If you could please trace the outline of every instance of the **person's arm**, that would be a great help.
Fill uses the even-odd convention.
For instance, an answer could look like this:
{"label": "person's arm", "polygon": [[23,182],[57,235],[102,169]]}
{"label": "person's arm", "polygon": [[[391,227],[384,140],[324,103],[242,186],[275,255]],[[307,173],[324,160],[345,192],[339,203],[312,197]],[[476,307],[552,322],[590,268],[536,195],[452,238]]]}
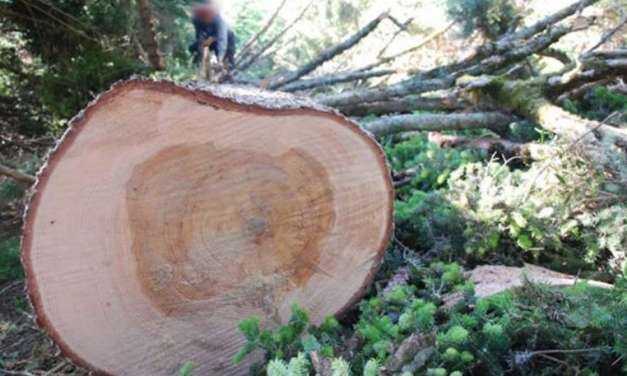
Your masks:
{"label": "person's arm", "polygon": [[220,62],[223,61],[227,51],[228,45],[228,26],[224,20],[220,16],[216,16],[215,21],[216,28],[217,32],[216,41],[216,54]]}

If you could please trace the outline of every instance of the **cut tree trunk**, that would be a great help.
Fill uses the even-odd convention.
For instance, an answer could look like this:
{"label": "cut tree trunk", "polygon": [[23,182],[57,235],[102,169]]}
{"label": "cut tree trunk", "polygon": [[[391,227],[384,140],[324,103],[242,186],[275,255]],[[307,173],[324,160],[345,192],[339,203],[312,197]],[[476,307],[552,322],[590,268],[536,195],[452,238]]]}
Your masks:
{"label": "cut tree trunk", "polygon": [[309,312],[313,322],[319,323],[325,316],[339,314],[357,302],[372,279],[391,235],[393,192],[389,171],[381,147],[355,124],[304,99],[283,94],[223,86],[180,86],[167,82],[134,80],[119,84],[96,100],[73,124],[39,176],[25,223],[23,250],[29,294],[41,324],[71,359],[96,371],[109,374],[174,375],[184,362],[193,362],[199,375],[246,375],[248,364],[233,365],[232,358],[245,341],[236,327],[239,321],[252,315],[260,316],[267,326],[288,320],[291,304],[299,304]]}

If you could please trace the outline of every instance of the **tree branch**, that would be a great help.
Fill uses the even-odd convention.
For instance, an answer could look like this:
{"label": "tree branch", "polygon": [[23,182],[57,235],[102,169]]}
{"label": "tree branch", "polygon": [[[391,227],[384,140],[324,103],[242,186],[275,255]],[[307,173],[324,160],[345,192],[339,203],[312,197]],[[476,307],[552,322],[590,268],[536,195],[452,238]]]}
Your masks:
{"label": "tree branch", "polygon": [[337,107],[381,101],[385,101],[397,97],[401,97],[413,94],[417,94],[450,88],[454,84],[454,80],[450,78],[423,80],[414,78],[389,86],[378,88],[371,88],[345,92],[337,94],[325,95],[316,98],[321,103],[328,106]]}
{"label": "tree branch", "polygon": [[318,56],[308,63],[293,72],[289,73],[285,76],[269,84],[268,89],[276,89],[295,81],[304,76],[312,72],[327,61],[331,60],[338,55],[353,47],[377,28],[381,21],[388,17],[387,13],[383,13],[369,23],[353,35],[344,41],[321,52]]}
{"label": "tree branch", "polygon": [[347,116],[359,116],[375,115],[379,116],[394,113],[410,113],[416,111],[453,111],[460,110],[470,105],[469,103],[462,100],[453,95],[442,97],[425,97],[417,95],[412,95],[396,99],[366,103],[360,103],[341,106],[336,106],[337,109]]}
{"label": "tree branch", "polygon": [[279,5],[263,27],[253,36],[247,41],[241,49],[236,59],[237,64],[242,60],[248,55],[248,51],[252,45],[260,39],[270,28],[287,2],[287,0],[283,0]]}
{"label": "tree branch", "polygon": [[367,122],[362,124],[363,128],[371,133],[376,137],[411,131],[456,130],[479,128],[495,129],[500,131],[516,119],[498,112],[481,112],[479,113],[430,114],[408,115],[402,115],[383,117],[373,121]]}
{"label": "tree branch", "polygon": [[35,177],[30,175],[26,174],[2,164],[0,164],[0,175],[8,177],[16,181],[25,185],[29,186],[35,183],[36,179]]}
{"label": "tree branch", "polygon": [[240,71],[244,71],[252,65],[270,48],[275,44],[294,26],[303,18],[309,8],[314,4],[315,0],[311,0],[308,4],[296,18],[287,26],[282,30],[270,41],[265,45],[256,53],[252,55],[249,59],[244,62],[237,63],[236,69]]}
{"label": "tree branch", "polygon": [[395,70],[388,70],[366,71],[356,70],[358,71],[351,71],[328,75],[310,79],[296,81],[281,87],[281,91],[292,92],[306,90],[324,86],[328,86],[340,83],[348,82],[365,79],[384,76],[394,74]]}

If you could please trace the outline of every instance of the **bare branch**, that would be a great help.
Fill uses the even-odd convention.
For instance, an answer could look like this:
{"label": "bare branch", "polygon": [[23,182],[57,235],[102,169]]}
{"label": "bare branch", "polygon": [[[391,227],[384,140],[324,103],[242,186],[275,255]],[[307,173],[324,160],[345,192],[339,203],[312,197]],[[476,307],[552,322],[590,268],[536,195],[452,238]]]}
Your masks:
{"label": "bare branch", "polygon": [[429,114],[409,115],[402,115],[383,117],[370,122],[363,123],[362,127],[377,137],[398,133],[411,131],[456,130],[471,129],[475,128],[500,129],[505,127],[515,120],[513,117],[497,112],[482,112],[480,113]]}
{"label": "bare branch", "polygon": [[0,175],[8,177],[16,181],[25,185],[29,186],[35,183],[36,179],[35,177],[30,175],[26,174],[2,164],[0,164]]}
{"label": "bare branch", "polygon": [[377,56],[377,58],[382,58],[385,53],[390,46],[396,39],[401,33],[406,32],[409,25],[413,22],[414,18],[410,17],[406,22],[402,23],[394,18],[390,16],[390,20],[391,20],[397,24],[398,28],[398,29],[392,36],[385,45],[379,52]]}
{"label": "bare branch", "polygon": [[388,70],[366,71],[356,70],[358,71],[350,71],[303,80],[293,82],[282,87],[281,88],[282,91],[291,92],[305,90],[347,82],[389,75],[396,72],[393,70]]}
{"label": "bare branch", "polygon": [[553,97],[560,95],[564,93],[575,89],[587,83],[594,82],[615,77],[627,77],[627,58],[620,58],[616,59],[593,59],[583,62],[582,66],[579,70],[564,76],[556,76],[552,77],[547,81],[548,87],[548,94]]}
{"label": "bare branch", "polygon": [[318,56],[308,63],[293,72],[292,72],[272,83],[268,87],[271,89],[276,89],[295,81],[304,76],[312,72],[327,61],[331,60],[340,54],[353,47],[377,28],[381,21],[388,17],[387,13],[383,13],[370,22],[357,32],[342,42],[321,52]]}
{"label": "bare branch", "polygon": [[248,52],[252,45],[258,41],[270,28],[274,23],[280,12],[283,8],[287,2],[287,0],[283,0],[272,15],[265,24],[259,31],[247,41],[241,49],[236,59],[237,63],[238,62],[245,58],[248,54]]}
{"label": "bare branch", "polygon": [[447,26],[429,35],[418,44],[414,46],[393,55],[386,57],[381,58],[380,60],[372,64],[360,69],[365,70],[374,68],[392,61],[400,57],[416,51],[422,48],[445,33],[452,28],[455,22],[450,22]]}
{"label": "bare branch", "polygon": [[541,20],[530,26],[524,28],[515,33],[506,35],[499,40],[496,44],[507,44],[515,39],[525,39],[537,34],[551,27],[557,23],[570,16],[599,1],[600,0],[581,0],[574,3]]}
{"label": "bare branch", "polygon": [[396,113],[410,113],[416,111],[452,111],[459,110],[469,106],[469,103],[462,100],[453,95],[444,97],[425,97],[417,95],[413,95],[396,99],[367,103],[359,103],[343,106],[335,107],[344,114],[348,116],[361,116],[374,115],[378,116]]}
{"label": "bare branch", "polygon": [[287,26],[277,34],[274,38],[261,48],[247,60],[238,64],[236,68],[240,71],[244,71],[257,61],[265,52],[275,44],[294,26],[303,18],[309,8],[314,4],[315,0],[311,0],[308,4],[296,18]]}
{"label": "bare branch", "polygon": [[433,79],[429,80],[411,79],[389,86],[378,88],[372,88],[345,92],[338,94],[326,95],[317,97],[318,101],[323,104],[334,107],[338,107],[381,101],[385,101],[395,97],[401,97],[409,95],[450,88],[454,84],[454,80],[449,78]]}
{"label": "bare branch", "polygon": [[583,54],[582,53],[582,57],[587,57],[595,51],[599,47],[604,44],[609,40],[620,30],[627,24],[627,15],[623,15],[622,19],[617,26],[610,30],[602,36],[598,43],[597,43]]}

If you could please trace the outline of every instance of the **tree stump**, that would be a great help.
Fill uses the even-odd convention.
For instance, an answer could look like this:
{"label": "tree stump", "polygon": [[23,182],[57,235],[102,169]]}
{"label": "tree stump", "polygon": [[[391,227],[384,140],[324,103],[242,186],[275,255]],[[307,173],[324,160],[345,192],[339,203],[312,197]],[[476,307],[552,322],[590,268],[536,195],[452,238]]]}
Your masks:
{"label": "tree stump", "polygon": [[40,324],[72,360],[101,374],[172,375],[186,362],[193,362],[198,375],[247,374],[247,364],[234,366],[231,359],[245,340],[236,327],[240,320],[256,314],[269,326],[286,321],[295,302],[309,311],[313,322],[341,312],[356,302],[372,279],[392,232],[393,188],[382,149],[354,123],[309,101],[282,94],[224,86],[205,87],[135,79],[115,85],[76,118],[40,173],[25,221],[23,252],[29,294]]}

